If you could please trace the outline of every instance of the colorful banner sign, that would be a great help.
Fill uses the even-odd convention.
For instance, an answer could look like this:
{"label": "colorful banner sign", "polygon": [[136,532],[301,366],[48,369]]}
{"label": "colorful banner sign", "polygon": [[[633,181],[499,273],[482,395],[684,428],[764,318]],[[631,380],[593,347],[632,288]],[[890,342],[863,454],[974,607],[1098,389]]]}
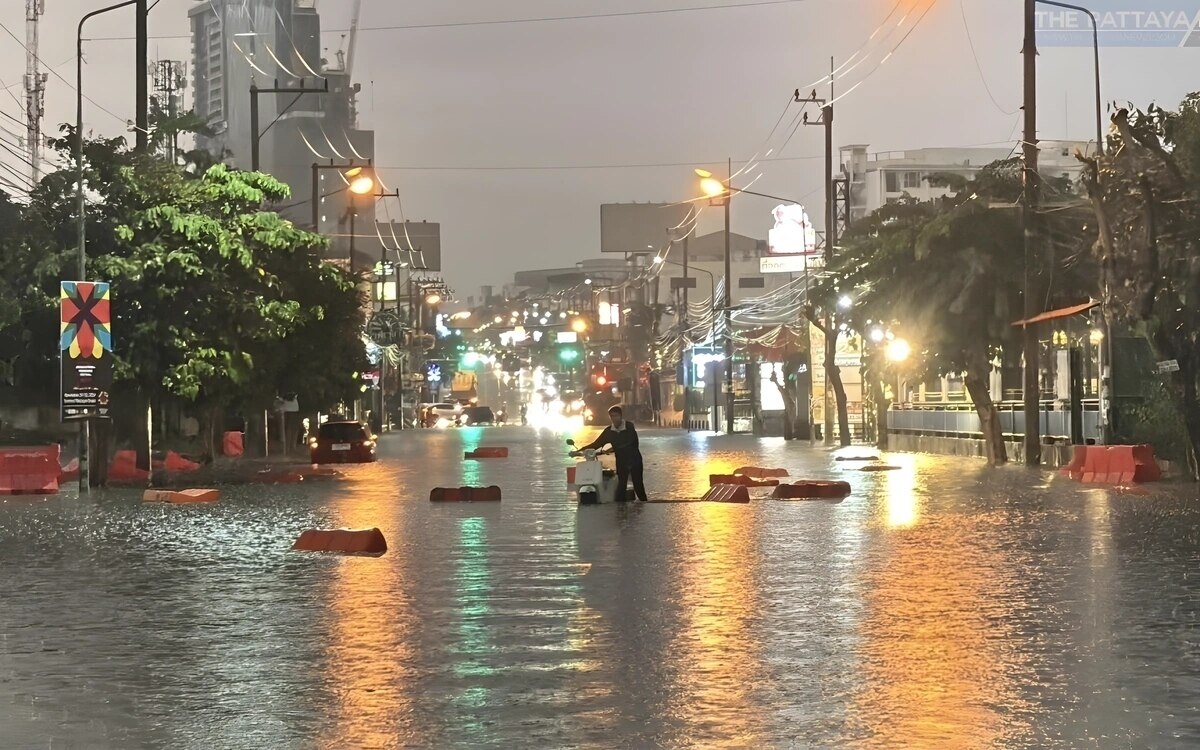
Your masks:
{"label": "colorful banner sign", "polygon": [[110,295],[110,284],[102,282],[79,282],[63,281],[60,286],[60,322],[61,414],[63,421],[72,420],[109,417],[110,395],[113,378]]}

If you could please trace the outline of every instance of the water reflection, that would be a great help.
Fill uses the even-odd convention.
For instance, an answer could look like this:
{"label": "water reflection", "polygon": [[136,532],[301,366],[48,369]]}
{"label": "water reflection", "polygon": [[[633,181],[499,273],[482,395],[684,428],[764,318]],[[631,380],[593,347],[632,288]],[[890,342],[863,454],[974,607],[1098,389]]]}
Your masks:
{"label": "water reflection", "polygon": [[414,678],[411,625],[417,620],[411,614],[404,573],[406,547],[399,538],[401,525],[395,496],[396,474],[381,464],[353,468],[340,488],[334,508],[339,525],[351,528],[381,527],[390,547],[386,555],[380,558],[347,557],[329,559],[331,579],[325,599],[329,610],[329,633],[325,639],[326,661],[326,688],[333,696],[332,716],[322,745],[369,749],[391,747],[395,744],[396,724],[406,721],[413,711],[410,689]]}
{"label": "water reflection", "polygon": [[714,504],[687,506],[682,535],[677,586],[681,616],[671,644],[676,679],[670,711],[687,725],[687,735],[701,741],[704,747],[750,747],[759,744],[757,733],[762,725],[751,695],[756,686],[752,677],[758,669],[759,645],[749,632],[758,606],[756,584],[753,576],[755,519],[743,507]]}
{"label": "water reflection", "polygon": [[919,514],[919,499],[917,491],[917,456],[896,455],[887,457],[888,464],[902,467],[899,470],[881,473],[885,478],[883,483],[884,499],[887,511],[887,523],[890,528],[910,528],[918,522]]}

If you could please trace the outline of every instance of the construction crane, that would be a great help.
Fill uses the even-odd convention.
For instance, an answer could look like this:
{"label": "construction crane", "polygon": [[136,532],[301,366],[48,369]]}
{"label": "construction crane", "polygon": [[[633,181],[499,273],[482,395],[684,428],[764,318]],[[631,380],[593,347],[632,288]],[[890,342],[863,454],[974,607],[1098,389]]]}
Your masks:
{"label": "construction crane", "polygon": [[27,122],[26,147],[29,157],[31,183],[36,185],[40,178],[41,126],[44,113],[44,97],[47,74],[40,72],[38,47],[39,43],[39,21],[45,10],[44,0],[26,0],[26,26],[27,70],[23,80],[26,98],[25,106]]}

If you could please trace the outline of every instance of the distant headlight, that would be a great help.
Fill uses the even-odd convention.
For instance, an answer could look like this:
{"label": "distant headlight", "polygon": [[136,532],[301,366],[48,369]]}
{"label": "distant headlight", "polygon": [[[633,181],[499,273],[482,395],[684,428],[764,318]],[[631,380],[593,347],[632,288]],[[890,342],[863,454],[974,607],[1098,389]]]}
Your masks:
{"label": "distant headlight", "polygon": [[451,425],[450,421],[443,417],[439,417],[436,422],[435,425],[436,428],[447,428]]}

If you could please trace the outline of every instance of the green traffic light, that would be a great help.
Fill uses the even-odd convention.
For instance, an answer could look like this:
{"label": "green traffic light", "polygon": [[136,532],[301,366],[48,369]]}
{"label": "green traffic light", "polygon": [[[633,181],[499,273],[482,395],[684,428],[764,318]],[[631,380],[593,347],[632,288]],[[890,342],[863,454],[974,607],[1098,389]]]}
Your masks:
{"label": "green traffic light", "polygon": [[580,355],[576,349],[569,348],[565,348],[560,350],[558,355],[560,360],[564,362],[573,362],[578,360]]}

